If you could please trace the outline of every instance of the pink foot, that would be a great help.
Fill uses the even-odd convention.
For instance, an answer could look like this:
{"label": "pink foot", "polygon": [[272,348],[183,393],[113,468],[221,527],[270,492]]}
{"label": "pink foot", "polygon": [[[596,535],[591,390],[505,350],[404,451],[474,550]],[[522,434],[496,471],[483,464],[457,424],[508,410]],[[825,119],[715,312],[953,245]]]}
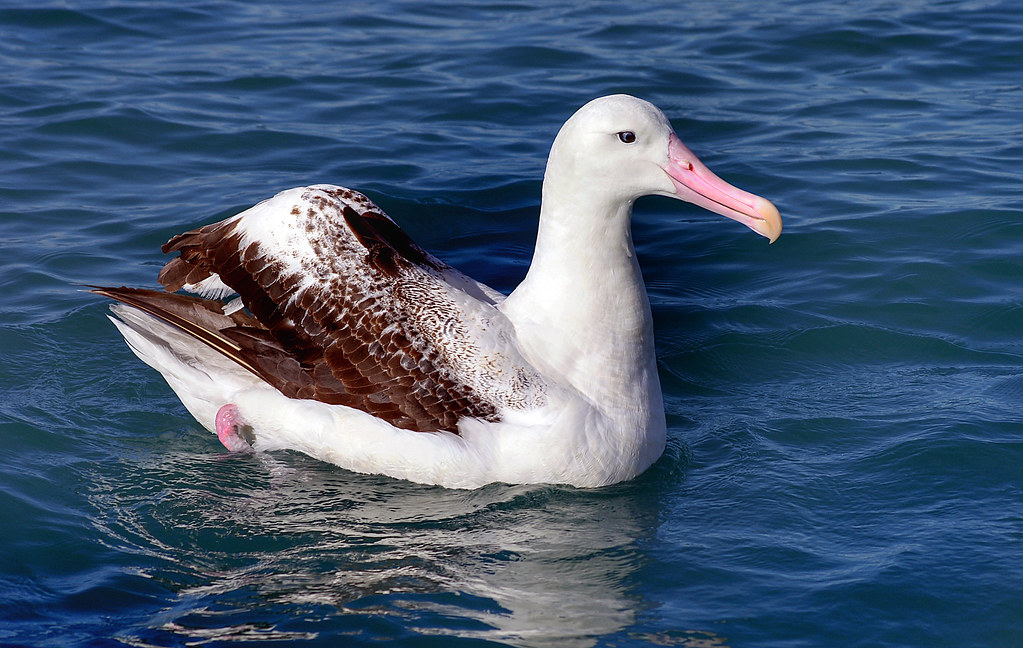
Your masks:
{"label": "pink foot", "polygon": [[241,415],[236,404],[225,404],[218,412],[215,419],[216,431],[218,438],[229,451],[236,452],[252,452],[251,443],[253,439],[252,429]]}

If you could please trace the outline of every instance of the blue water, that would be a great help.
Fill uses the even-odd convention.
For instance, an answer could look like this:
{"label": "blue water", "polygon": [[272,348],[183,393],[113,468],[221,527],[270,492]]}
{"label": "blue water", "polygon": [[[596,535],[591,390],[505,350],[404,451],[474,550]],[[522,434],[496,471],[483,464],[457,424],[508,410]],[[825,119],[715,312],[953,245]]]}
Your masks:
{"label": "blue water", "polygon": [[[34,646],[322,645],[327,646],[1020,646],[1023,641],[1023,12],[1013,0],[828,3],[787,0],[639,3],[588,1],[437,4],[426,2],[41,2],[0,8],[0,644]],[[223,218],[287,187],[327,181],[362,189],[438,256],[501,290],[514,288],[529,264],[545,154],[560,124],[583,102],[611,91],[637,94],[664,108],[683,140],[723,177],[777,203],[786,229],[773,246],[737,224],[668,199],[642,199],[633,227],[653,306],[670,433],[666,456],[638,480],[601,490],[496,485],[465,493],[349,473],[298,454],[232,457],[190,418],[158,375],[137,361],[105,318],[106,303],[79,290],[84,283],[152,286],[163,260],[158,247],[174,233]]]}

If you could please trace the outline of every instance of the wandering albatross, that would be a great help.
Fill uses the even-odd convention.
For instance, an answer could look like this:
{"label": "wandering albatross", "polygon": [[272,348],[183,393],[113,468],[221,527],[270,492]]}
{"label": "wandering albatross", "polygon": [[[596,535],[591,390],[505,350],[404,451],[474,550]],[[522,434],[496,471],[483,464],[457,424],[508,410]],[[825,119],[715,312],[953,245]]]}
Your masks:
{"label": "wandering albatross", "polygon": [[627,95],[613,95],[589,101],[564,124],[552,145],[543,182],[538,235],[533,260],[523,281],[508,297],[466,276],[419,247],[365,195],[339,186],[317,185],[287,190],[233,217],[171,238],[162,251],[179,253],[158,275],[164,291],[129,288],[95,288],[94,292],[116,300],[111,318],[135,354],[163,375],[190,413],[233,451],[294,449],[347,469],[455,488],[474,488],[490,483],[557,483],[593,488],[636,477],[658,459],[665,447],[666,424],[655,358],[651,311],[631,235],[631,211],[637,197],[659,194],[690,202],[744,224],[773,242],[783,228],[778,211],[769,201],[733,187],[714,175],[677,137],[663,113],[650,103]]}

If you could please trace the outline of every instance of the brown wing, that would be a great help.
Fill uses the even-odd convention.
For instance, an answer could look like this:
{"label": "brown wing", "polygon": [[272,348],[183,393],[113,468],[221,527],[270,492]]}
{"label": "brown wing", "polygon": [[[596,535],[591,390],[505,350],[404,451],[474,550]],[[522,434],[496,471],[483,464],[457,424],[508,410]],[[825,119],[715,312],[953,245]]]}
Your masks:
{"label": "brown wing", "polygon": [[[496,421],[497,403],[462,380],[449,355],[409,313],[409,299],[424,293],[439,304],[447,327],[459,330],[461,313],[452,303],[442,274],[452,270],[420,248],[368,199],[356,192],[338,187],[319,186],[285,192],[233,218],[174,237],[164,247],[164,251],[181,253],[160,272],[160,280],[169,292],[217,276],[241,297],[251,316],[224,316],[220,301],[188,300],[189,307],[220,314],[210,335],[196,335],[189,323],[174,324],[198,337],[289,396],[346,405],[367,411],[397,426],[417,431],[456,430],[457,420],[466,416]],[[103,294],[151,312],[157,307],[172,310],[148,294],[107,289]],[[230,349],[216,342],[221,337],[238,346]],[[142,306],[127,299],[146,299]],[[188,315],[174,314],[187,322]]]}
{"label": "brown wing", "polygon": [[[296,398],[311,398],[334,404],[358,406],[361,400],[348,393],[343,383],[326,372],[310,371],[281,346],[263,326],[243,309],[225,315],[222,302],[178,294],[124,287],[116,288],[93,287],[92,292],[111,298],[143,311],[174,326],[198,339],[218,351],[289,396]],[[399,416],[397,408],[392,406],[371,410],[375,414],[386,417]]]}

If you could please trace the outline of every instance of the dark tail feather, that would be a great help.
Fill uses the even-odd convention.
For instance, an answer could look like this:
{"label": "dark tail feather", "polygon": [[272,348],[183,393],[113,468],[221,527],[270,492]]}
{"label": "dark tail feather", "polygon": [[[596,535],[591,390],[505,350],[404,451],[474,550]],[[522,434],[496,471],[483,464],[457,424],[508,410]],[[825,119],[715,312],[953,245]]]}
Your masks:
{"label": "dark tail feather", "polygon": [[261,378],[267,379],[263,374],[249,359],[245,348],[224,333],[230,329],[250,324],[244,314],[239,317],[224,314],[222,302],[151,290],[122,287],[117,288],[89,286],[90,292],[110,298],[142,311],[165,322],[203,342]]}
{"label": "dark tail feather", "polygon": [[223,302],[161,291],[123,287],[118,288],[87,286],[91,292],[117,301],[146,313],[186,333],[227,357],[288,396],[295,398],[309,398],[329,403],[359,407],[362,402],[349,393],[342,382],[327,371],[317,371],[317,365],[323,363],[322,357],[313,359],[309,364],[303,364],[284,349],[268,330],[246,311],[239,310],[227,315],[223,312]]}

